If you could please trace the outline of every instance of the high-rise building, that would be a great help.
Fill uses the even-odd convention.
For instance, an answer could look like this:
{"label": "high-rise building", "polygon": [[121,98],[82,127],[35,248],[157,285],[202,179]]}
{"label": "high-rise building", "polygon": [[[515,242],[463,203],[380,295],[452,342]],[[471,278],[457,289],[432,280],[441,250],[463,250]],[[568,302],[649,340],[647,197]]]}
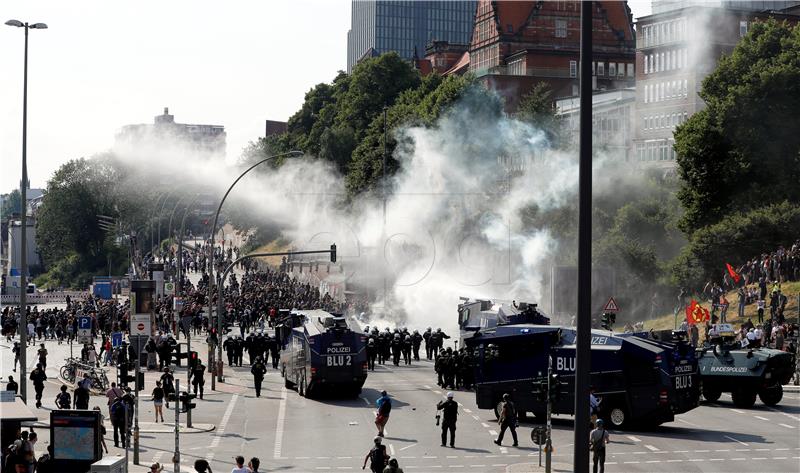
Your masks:
{"label": "high-rise building", "polygon": [[693,0],[655,0],[652,5],[654,13],[637,19],[636,94],[634,137],[634,159],[643,165],[660,167],[670,172],[676,163],[673,134],[676,126],[683,123],[692,115],[706,106],[698,94],[702,85],[702,80],[714,70],[720,57],[731,52],[753,22],[773,17],[793,21],[800,20],[799,2],[717,0],[712,2]]}
{"label": "high-rise building", "polygon": [[191,124],[176,123],[173,115],[169,114],[169,109],[165,106],[163,114],[155,117],[153,124],[136,124],[123,126],[116,136],[116,147],[132,150],[143,147],[153,148],[166,147],[178,148],[204,156],[224,156],[226,148],[226,133],[224,127],[219,125]]}
{"label": "high-rise building", "polygon": [[348,74],[362,58],[378,55],[385,52],[394,51],[404,58],[410,60],[424,55],[429,42],[436,41],[445,41],[453,43],[469,43],[476,9],[476,1],[397,1],[374,0],[352,0],[351,28],[348,32],[347,67]]}

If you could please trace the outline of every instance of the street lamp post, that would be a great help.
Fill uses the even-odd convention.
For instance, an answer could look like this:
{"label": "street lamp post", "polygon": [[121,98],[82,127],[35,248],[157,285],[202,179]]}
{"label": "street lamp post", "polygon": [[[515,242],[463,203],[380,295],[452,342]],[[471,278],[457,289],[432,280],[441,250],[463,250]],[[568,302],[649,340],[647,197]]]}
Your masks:
{"label": "street lamp post", "polygon": [[21,207],[20,276],[20,294],[19,299],[20,321],[20,341],[21,349],[19,354],[20,360],[21,395],[23,402],[27,402],[27,385],[26,370],[27,359],[26,355],[27,347],[27,306],[26,302],[27,288],[27,190],[28,183],[27,168],[27,93],[28,71],[28,29],[47,29],[47,25],[43,23],[37,23],[31,24],[17,20],[8,20],[5,24],[11,26],[24,28],[24,63],[23,96],[22,150],[22,175],[20,187],[21,201]]}
{"label": "street lamp post", "polygon": [[[213,222],[210,229],[208,264],[209,272],[208,295],[207,293],[209,312],[209,324],[211,324],[213,307],[212,303],[214,276],[213,278],[214,262],[214,240],[217,229],[219,215],[223,204],[235,185],[247,174],[256,167],[266,162],[271,161],[277,158],[287,156],[301,156],[303,151],[294,150],[288,152],[270,156],[255,163],[249,167],[239,175],[229,187],[221,199],[215,214]],[[218,339],[217,354],[218,360],[222,360],[221,329],[222,324],[221,319],[221,313],[217,312],[217,335]],[[221,383],[222,379],[221,370],[216,369],[217,378]],[[212,390],[215,389],[214,377],[212,373]],[[209,361],[213,353],[209,345]],[[224,285],[224,281],[219,281],[216,283]]]}

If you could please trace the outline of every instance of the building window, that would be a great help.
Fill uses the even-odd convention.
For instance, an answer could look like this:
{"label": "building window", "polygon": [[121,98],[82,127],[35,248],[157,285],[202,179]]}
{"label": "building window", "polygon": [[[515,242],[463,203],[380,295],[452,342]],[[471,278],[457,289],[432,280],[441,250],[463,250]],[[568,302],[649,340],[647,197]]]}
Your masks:
{"label": "building window", "polygon": [[555,37],[563,38],[567,38],[567,20],[555,20]]}
{"label": "building window", "polygon": [[627,76],[631,78],[635,77],[634,76],[634,64],[632,63],[628,63],[627,66]]}
{"label": "building window", "polygon": [[597,65],[597,75],[600,76],[605,76],[605,63],[603,62],[598,62]]}
{"label": "building window", "polygon": [[609,77],[613,78],[614,77],[616,76],[616,63],[612,62],[610,62],[609,65]]}
{"label": "building window", "polygon": [[573,78],[577,77],[577,61],[570,61],[569,64],[569,73],[571,78]]}
{"label": "building window", "polygon": [[648,56],[646,55],[644,55],[644,65],[643,63],[644,70],[644,74],[648,74],[649,73],[648,66]]}
{"label": "building window", "polygon": [[748,22],[744,20],[743,20],[739,22],[739,33],[740,37],[742,37],[746,35],[748,31]]}

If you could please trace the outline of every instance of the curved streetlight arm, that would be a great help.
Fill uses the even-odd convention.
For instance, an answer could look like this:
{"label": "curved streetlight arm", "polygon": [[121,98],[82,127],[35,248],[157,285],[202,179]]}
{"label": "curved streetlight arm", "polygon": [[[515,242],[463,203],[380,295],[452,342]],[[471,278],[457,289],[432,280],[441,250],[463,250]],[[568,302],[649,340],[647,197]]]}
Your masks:
{"label": "curved streetlight arm", "polygon": [[[333,244],[329,250],[315,250],[287,252],[255,253],[251,253],[240,257],[231,262],[223,272],[217,287],[217,334],[218,338],[217,349],[217,354],[218,360],[222,361],[222,328],[223,298],[224,282],[229,274],[237,264],[244,260],[259,257],[286,256],[312,254],[331,254],[332,260],[335,260],[336,247]],[[218,381],[223,382],[222,370],[218,369],[216,371]],[[209,299],[209,307],[212,302]]]}

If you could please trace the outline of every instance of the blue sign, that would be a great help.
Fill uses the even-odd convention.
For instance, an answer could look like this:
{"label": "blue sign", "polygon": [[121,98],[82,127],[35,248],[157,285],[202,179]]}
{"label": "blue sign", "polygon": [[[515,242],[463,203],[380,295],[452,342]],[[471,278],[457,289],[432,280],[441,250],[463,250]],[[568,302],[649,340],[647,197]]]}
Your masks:
{"label": "blue sign", "polygon": [[81,330],[91,330],[91,317],[79,317],[78,320],[78,329]]}
{"label": "blue sign", "polygon": [[111,337],[112,347],[118,347],[122,345],[123,337],[123,333],[121,332],[113,332]]}

